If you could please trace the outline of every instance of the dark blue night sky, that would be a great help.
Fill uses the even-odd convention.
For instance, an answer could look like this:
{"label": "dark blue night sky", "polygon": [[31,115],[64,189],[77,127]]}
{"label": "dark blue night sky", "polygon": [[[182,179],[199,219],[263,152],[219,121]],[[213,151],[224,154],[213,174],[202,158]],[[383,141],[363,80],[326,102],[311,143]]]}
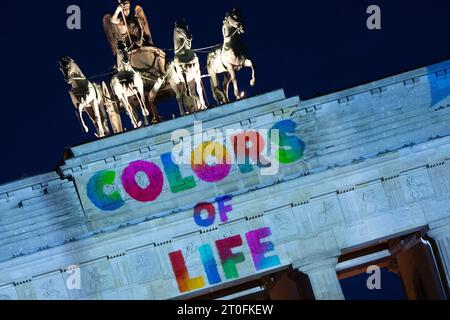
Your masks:
{"label": "dark blue night sky", "polygon": [[[248,89],[250,73],[244,70],[239,76],[248,94],[252,95],[284,87],[288,96],[297,95],[304,99],[357,85],[450,58],[449,1],[349,1],[237,1],[135,1],[143,6],[150,22],[155,45],[164,48],[172,48],[173,22],[181,17],[186,19],[194,35],[194,47],[202,47],[222,42],[221,25],[225,13],[233,7],[240,7],[243,11],[247,31],[245,35],[251,56],[257,68],[257,87]],[[57,59],[67,54],[77,61],[86,75],[90,76],[107,72],[114,62],[103,31],[102,18],[105,13],[114,11],[117,1],[60,0],[52,2],[28,1],[19,3],[12,1],[3,3],[2,25],[3,29],[1,90],[2,120],[1,130],[2,148],[0,183],[53,170],[63,155],[64,148],[93,139],[92,135],[82,133],[68,94],[68,88],[56,64]],[[382,9],[382,31],[369,31],[366,27],[366,7],[376,2]],[[82,8],[82,31],[71,31],[66,28],[66,8],[73,3]],[[162,107],[176,110],[176,104],[174,100]],[[201,57],[204,67],[205,56]]]}
{"label": "dark blue night sky", "polygon": [[367,281],[370,274],[363,273],[350,278],[341,280],[340,283],[342,289],[346,300],[406,300],[406,295],[403,289],[403,286],[399,275],[390,272],[385,268],[381,268],[381,288],[370,290],[367,287]]}
{"label": "dark blue night sky", "polygon": [[[131,2],[143,5],[149,20],[155,45],[162,48],[172,48],[173,22],[181,18],[186,19],[194,36],[194,48],[209,46],[222,42],[221,26],[225,13],[234,7],[242,8],[246,26],[245,36],[251,57],[256,66],[257,86],[249,89],[250,71],[244,70],[239,75],[241,85],[250,96],[284,87],[288,96],[298,95],[305,99],[347,88],[445,60],[450,59],[450,4],[448,0],[419,1],[396,0],[382,1],[345,0],[335,1],[296,1],[290,0],[264,1],[238,0],[216,1],[159,1],[142,0]],[[55,61],[66,55],[74,58],[88,77],[108,72],[114,61],[102,27],[102,15],[114,12],[117,1],[58,0],[54,1],[9,1],[2,3],[1,21],[3,33],[1,56],[1,120],[0,133],[2,145],[0,184],[26,176],[52,171],[62,159],[64,148],[94,139],[92,133],[87,135],[82,133],[68,94],[69,89]],[[366,8],[373,3],[382,8],[382,31],[369,31],[366,27]],[[80,5],[82,12],[82,31],[71,31],[66,28],[67,7],[73,4]],[[343,283],[344,288],[350,286],[347,296],[371,297],[360,294],[365,280],[357,278]],[[162,106],[168,110],[160,112],[167,115],[177,109],[176,100]],[[400,298],[391,290],[398,290],[398,285],[391,281],[393,287],[383,298]],[[200,55],[201,61],[205,66],[205,55]],[[205,82],[208,92],[210,85]]]}

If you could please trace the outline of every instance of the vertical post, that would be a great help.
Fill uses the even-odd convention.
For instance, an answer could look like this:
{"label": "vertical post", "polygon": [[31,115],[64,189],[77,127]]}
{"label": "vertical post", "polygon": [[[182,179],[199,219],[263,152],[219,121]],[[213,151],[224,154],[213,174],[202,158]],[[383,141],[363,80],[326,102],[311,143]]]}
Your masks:
{"label": "vertical post", "polygon": [[450,224],[446,224],[448,225],[444,225],[431,229],[428,234],[436,243],[443,266],[445,274],[446,280],[446,287],[447,293],[450,292]]}
{"label": "vertical post", "polygon": [[336,273],[336,266],[338,261],[338,257],[319,257],[311,259],[310,261],[301,261],[293,263],[293,267],[306,274],[309,278],[316,300],[345,300],[345,298]]}

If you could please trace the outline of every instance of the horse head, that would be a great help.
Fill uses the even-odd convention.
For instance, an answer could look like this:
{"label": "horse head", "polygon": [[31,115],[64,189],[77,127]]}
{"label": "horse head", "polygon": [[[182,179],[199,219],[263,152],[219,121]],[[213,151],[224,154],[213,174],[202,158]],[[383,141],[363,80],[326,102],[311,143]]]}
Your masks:
{"label": "horse head", "polygon": [[175,22],[174,33],[175,49],[181,49],[182,46],[186,47],[190,49],[192,45],[192,41],[193,37],[191,32],[189,31],[189,27],[184,20],[179,20]]}
{"label": "horse head", "polygon": [[228,26],[237,30],[238,34],[241,34],[245,32],[241,12],[239,9],[234,8],[231,12],[227,13],[224,21],[224,25],[228,25]]}
{"label": "horse head", "polygon": [[76,64],[73,59],[70,59],[72,58],[66,56],[66,57],[61,58],[58,62],[59,66],[59,68],[63,74],[64,78],[66,82],[70,83],[74,74],[74,66],[76,66]]}

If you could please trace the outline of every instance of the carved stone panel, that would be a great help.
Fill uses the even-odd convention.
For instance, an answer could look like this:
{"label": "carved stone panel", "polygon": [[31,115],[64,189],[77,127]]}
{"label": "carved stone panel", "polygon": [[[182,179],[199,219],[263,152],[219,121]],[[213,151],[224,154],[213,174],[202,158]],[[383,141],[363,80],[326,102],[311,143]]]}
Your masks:
{"label": "carved stone panel", "polygon": [[33,282],[36,289],[36,295],[39,300],[60,300],[69,299],[69,295],[67,292],[66,283],[62,275],[60,274],[55,274],[42,278],[34,279]]}
{"label": "carved stone panel", "polygon": [[102,261],[83,266],[81,268],[81,273],[82,289],[86,295],[91,295],[99,293],[103,291],[115,288],[113,274],[108,260]]}
{"label": "carved stone panel", "polygon": [[418,202],[425,199],[430,198],[433,194],[433,189],[431,185],[429,177],[426,170],[414,173],[401,177],[402,187],[406,200],[410,203]]}
{"label": "carved stone panel", "polygon": [[14,287],[13,286],[10,286],[6,287],[0,288],[0,300],[17,300],[18,298],[17,293]]}
{"label": "carved stone panel", "polygon": [[307,209],[315,231],[319,231],[325,228],[334,226],[340,222],[343,221],[342,212],[339,202],[336,196],[332,196],[323,198],[311,201],[307,206]]}
{"label": "carved stone panel", "polygon": [[[197,266],[201,265],[201,262],[200,257],[198,253],[198,249],[202,246],[202,243],[200,238],[189,238],[182,241],[181,249],[185,260],[186,265],[189,269],[189,267]],[[180,243],[177,243],[173,245],[177,247],[177,249]]]}
{"label": "carved stone panel", "polygon": [[384,190],[381,184],[376,184],[355,190],[355,198],[360,216],[363,217],[375,214],[379,212],[381,213],[385,213],[389,210],[389,206],[387,198]]}
{"label": "carved stone panel", "polygon": [[282,241],[299,234],[299,231],[296,224],[291,208],[271,214],[264,217],[264,222],[266,226],[271,228],[272,234],[273,239],[277,241]]}
{"label": "carved stone panel", "polygon": [[160,263],[157,255],[154,249],[146,249],[132,254],[131,253],[128,257],[129,272],[131,276],[133,282],[140,284],[153,281],[162,278],[162,273]]}

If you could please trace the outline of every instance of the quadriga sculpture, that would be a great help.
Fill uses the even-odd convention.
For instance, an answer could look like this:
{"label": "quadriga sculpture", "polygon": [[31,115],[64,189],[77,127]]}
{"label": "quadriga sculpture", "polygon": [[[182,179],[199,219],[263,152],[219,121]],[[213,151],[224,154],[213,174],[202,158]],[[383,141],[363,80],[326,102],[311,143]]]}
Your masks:
{"label": "quadriga sculpture", "polygon": [[[247,58],[247,54],[240,35],[244,33],[244,28],[241,16],[237,9],[233,9],[231,13],[227,13],[223,23],[223,36],[224,40],[223,45],[209,53],[207,61],[207,67],[211,80],[211,87],[214,98],[219,105],[230,102],[228,93],[230,81],[232,82],[236,99],[241,99],[245,96],[244,92],[239,91],[236,75],[236,71],[240,71],[242,67],[248,67],[252,69],[252,78],[249,85],[254,86],[256,82],[254,67],[252,61]],[[224,73],[224,82],[220,88],[218,75]]]}
{"label": "quadriga sculpture", "polygon": [[[196,52],[203,52],[211,47],[196,50],[192,49],[192,36],[185,21],[176,21],[174,29],[174,60],[167,64],[165,51],[155,47],[147,18],[142,7],[137,5],[132,13],[130,0],[120,1],[113,15],[108,14],[103,17],[104,30],[116,60],[115,70],[108,84],[102,82],[102,86],[91,82],[86,78],[73,60],[69,58],[63,58],[59,63],[66,80],[72,87],[70,94],[85,133],[89,130],[82,117],[83,112],[87,112],[97,130],[96,134],[98,138],[109,134],[108,117],[111,124],[112,132],[116,134],[124,131],[119,112],[126,111],[134,128],[149,124],[147,117],[151,113],[151,123],[157,123],[161,120],[156,105],[158,101],[176,96],[181,115],[207,109],[205,101],[206,97],[203,89],[200,63]],[[207,68],[210,78],[212,93],[217,104],[224,104],[230,102],[229,93],[229,84],[233,83],[234,95],[238,100],[244,98],[245,93],[239,90],[236,72],[245,67],[252,68],[251,86],[255,85],[255,70],[252,62],[248,57],[241,36],[244,32],[242,18],[238,10],[234,9],[227,13],[223,22],[223,44],[209,52],[207,58]],[[225,79],[219,85],[219,77],[222,73]]]}

